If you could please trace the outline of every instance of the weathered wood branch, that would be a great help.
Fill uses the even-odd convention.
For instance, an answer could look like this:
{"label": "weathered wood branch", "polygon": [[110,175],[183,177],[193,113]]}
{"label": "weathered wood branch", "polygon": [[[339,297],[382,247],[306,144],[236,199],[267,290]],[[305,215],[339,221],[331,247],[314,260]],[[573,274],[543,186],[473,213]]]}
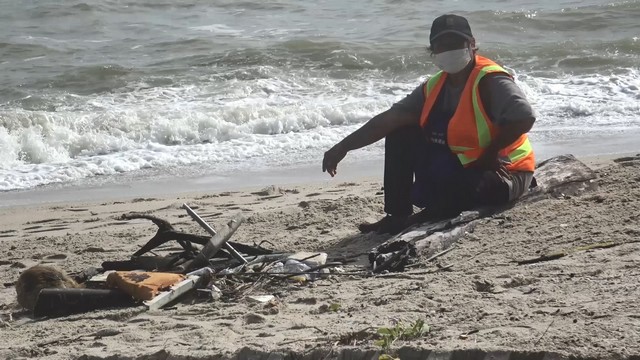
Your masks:
{"label": "weathered wood branch", "polygon": [[217,232],[215,236],[211,237],[207,243],[197,256],[192,260],[186,262],[183,266],[186,271],[206,266],[208,265],[210,259],[219,251],[245,220],[241,214],[238,214],[225,226]]}
{"label": "weathered wood branch", "polygon": [[[191,234],[178,231],[171,225],[169,221],[147,214],[131,213],[129,214],[124,214],[119,218],[123,220],[144,219],[151,220],[158,228],[157,233],[141,248],[132,255],[135,257],[139,257],[161,245],[172,240],[176,240],[184,250],[191,254],[190,258],[194,257],[197,251],[190,243],[202,245],[206,244],[212,236]],[[272,253],[272,251],[256,246],[252,246],[229,241],[228,243],[239,252],[249,255],[262,255]],[[221,250],[220,254],[227,258],[232,258],[227,252]]]}

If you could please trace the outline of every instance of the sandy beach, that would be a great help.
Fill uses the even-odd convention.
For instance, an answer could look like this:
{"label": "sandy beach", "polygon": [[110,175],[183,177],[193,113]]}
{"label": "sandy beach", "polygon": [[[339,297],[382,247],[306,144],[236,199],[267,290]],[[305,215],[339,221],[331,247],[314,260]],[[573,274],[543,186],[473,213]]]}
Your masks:
{"label": "sandy beach", "polygon": [[[471,358],[520,356],[530,358],[626,359],[640,356],[640,252],[640,157],[636,156],[621,162],[593,158],[587,162],[597,173],[598,189],[575,196],[549,196],[537,202],[525,202],[503,212],[480,220],[474,230],[460,239],[453,250],[431,262],[419,258],[418,265],[394,277],[335,276],[309,283],[281,283],[273,287],[253,289],[252,294],[274,294],[276,300],[264,306],[243,298],[213,301],[191,298],[165,310],[149,312],[142,307],[98,311],[55,319],[33,320],[18,309],[13,285],[22,270],[38,263],[52,264],[69,272],[81,271],[107,260],[125,260],[154,235],[157,228],[147,220],[121,221],[120,215],[131,212],[145,212],[167,220],[180,230],[204,235],[204,231],[186,215],[181,205],[186,202],[214,226],[220,226],[240,212],[248,219],[231,239],[246,244],[261,243],[277,251],[327,252],[330,260],[354,257],[357,261],[344,267],[348,270],[366,264],[366,254],[389,236],[357,233],[358,223],[375,220],[382,215],[381,178],[374,177],[295,185],[275,183],[271,186],[230,191],[178,194],[167,187],[163,195],[77,202],[70,194],[68,201],[35,205],[16,205],[0,208],[0,358],[95,359],[261,359],[326,358],[371,359],[381,350],[373,341],[377,328],[423,319],[430,331],[421,339],[394,342],[392,350],[402,358]],[[514,262],[560,251],[567,253],[560,259],[521,266]],[[584,246],[613,242],[612,247],[589,249]]]}

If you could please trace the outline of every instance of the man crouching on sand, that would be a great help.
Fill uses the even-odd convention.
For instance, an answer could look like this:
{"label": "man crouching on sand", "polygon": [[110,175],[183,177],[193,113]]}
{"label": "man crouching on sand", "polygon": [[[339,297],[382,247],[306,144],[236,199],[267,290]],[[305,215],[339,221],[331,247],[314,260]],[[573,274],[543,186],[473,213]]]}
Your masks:
{"label": "man crouching on sand", "polygon": [[[348,152],[371,144],[385,137],[384,196],[386,217],[377,222],[359,225],[360,231],[397,234],[410,225],[431,219],[453,216],[477,206],[505,204],[520,197],[531,184],[535,164],[534,155],[526,133],[532,128],[535,120],[534,112],[521,90],[506,71],[491,60],[476,54],[477,48],[468,22],[463,16],[443,15],[434,20],[431,29],[429,50],[435,65],[441,70],[388,110],[374,117],[325,153],[322,168],[334,177],[338,164]],[[413,215],[413,205],[425,209]]]}

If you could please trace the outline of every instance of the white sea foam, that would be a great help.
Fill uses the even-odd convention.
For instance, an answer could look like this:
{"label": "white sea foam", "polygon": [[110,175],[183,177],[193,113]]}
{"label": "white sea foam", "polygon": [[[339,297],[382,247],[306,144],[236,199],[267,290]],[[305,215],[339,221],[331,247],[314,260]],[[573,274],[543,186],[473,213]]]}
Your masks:
{"label": "white sea foam", "polygon": [[[173,169],[186,166],[195,171],[215,170],[219,173],[248,170],[307,162],[319,162],[323,152],[372,116],[382,111],[411,91],[418,84],[378,81],[367,79],[333,79],[282,73],[276,76],[244,81],[233,79],[221,83],[219,79],[201,80],[202,86],[178,86],[152,89],[143,84],[131,85],[119,92],[105,93],[99,96],[50,99],[58,105],[55,112],[3,109],[0,115],[0,190],[24,189],[44,184],[66,182],[102,175],[134,172],[143,169]],[[534,77],[520,74],[517,79],[539,114],[533,133],[536,138],[546,140],[560,139],[587,133],[596,134],[640,127],[640,77],[636,69],[616,75],[569,76],[556,79]],[[379,142],[366,154],[380,154],[383,146]],[[272,69],[265,69],[266,74],[273,75]]]}
{"label": "white sea foam", "polygon": [[579,134],[603,132],[608,133],[640,128],[640,120],[638,116],[640,112],[640,75],[636,69],[630,69],[624,74],[566,76],[558,79],[523,76],[519,78],[521,87],[525,90],[530,100],[539,114],[537,123],[534,131],[550,139],[557,139],[570,133]]}

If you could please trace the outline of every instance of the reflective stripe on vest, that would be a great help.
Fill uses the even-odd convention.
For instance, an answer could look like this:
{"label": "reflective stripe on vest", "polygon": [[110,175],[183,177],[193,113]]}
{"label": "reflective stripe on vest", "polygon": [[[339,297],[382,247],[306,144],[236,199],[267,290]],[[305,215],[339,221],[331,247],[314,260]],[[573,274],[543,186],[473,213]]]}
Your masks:
{"label": "reflective stripe on vest", "polygon": [[[461,164],[465,166],[475,161],[482,152],[491,142],[496,133],[497,129],[486,116],[478,89],[480,80],[489,73],[500,72],[509,75],[504,69],[490,60],[476,55],[476,66],[472,71],[460,99],[470,101],[471,108],[466,111],[472,111],[476,130],[474,137],[477,141],[473,147],[463,146],[457,142],[464,138],[465,142],[469,142],[469,132],[460,131],[461,122],[459,118],[455,126],[457,131],[448,141],[449,148],[457,155]],[[519,139],[500,152],[501,159],[508,163],[507,168],[511,170],[522,171],[533,171],[535,164],[532,147],[526,135],[522,135]],[[429,114],[424,112],[431,110],[446,79],[446,73],[438,72],[427,81],[424,87],[425,101],[420,125],[424,127],[427,123]],[[453,117],[458,114],[458,110],[467,106],[459,104]],[[471,92],[470,97],[467,88],[471,84]],[[468,84],[472,77],[474,83]],[[465,119],[462,124],[469,124]],[[450,123],[449,133],[452,128]]]}

